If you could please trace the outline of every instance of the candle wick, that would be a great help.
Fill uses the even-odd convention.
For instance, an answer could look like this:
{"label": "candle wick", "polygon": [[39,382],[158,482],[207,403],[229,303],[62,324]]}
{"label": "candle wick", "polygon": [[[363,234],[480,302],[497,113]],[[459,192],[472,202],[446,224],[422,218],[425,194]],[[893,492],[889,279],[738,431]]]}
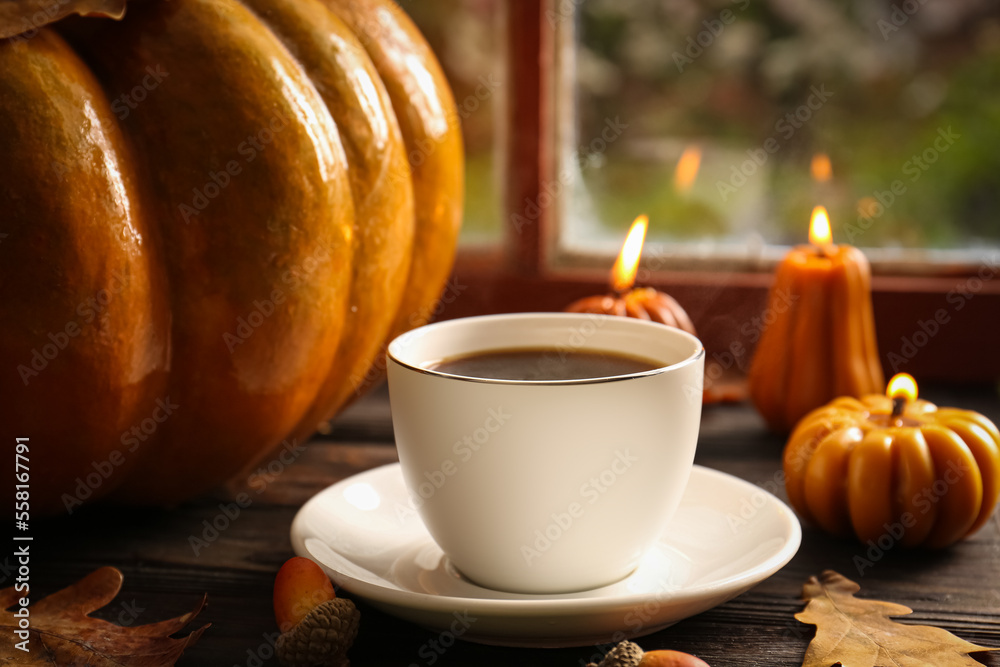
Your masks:
{"label": "candle wick", "polygon": [[893,418],[897,418],[901,416],[905,407],[906,403],[906,397],[892,397],[892,411],[891,415]]}

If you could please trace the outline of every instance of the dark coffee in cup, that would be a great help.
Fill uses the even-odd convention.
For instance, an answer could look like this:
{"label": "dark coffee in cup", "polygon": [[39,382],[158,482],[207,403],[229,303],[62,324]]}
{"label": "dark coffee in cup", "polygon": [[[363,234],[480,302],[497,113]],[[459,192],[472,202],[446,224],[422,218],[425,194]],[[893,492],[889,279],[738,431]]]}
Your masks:
{"label": "dark coffee in cup", "polygon": [[463,377],[520,381],[561,381],[602,378],[636,374],[660,368],[662,364],[641,357],[612,352],[585,350],[568,350],[553,348],[509,348],[484,351],[450,358],[426,365],[426,369]]}

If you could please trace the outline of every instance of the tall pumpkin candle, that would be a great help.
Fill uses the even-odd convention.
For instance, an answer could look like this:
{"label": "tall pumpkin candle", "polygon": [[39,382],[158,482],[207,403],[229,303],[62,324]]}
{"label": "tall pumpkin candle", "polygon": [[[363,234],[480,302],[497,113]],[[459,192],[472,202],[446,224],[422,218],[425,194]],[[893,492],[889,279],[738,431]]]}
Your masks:
{"label": "tall pumpkin candle", "polygon": [[773,431],[787,432],[807,413],[838,396],[859,396],[879,392],[885,383],[877,349],[871,300],[869,264],[863,253],[851,245],[833,245],[828,215],[822,206],[814,208],[810,226],[810,244],[795,246],[779,264],[769,296],[765,320],[767,324],[759,342],[748,375],[750,397]]}

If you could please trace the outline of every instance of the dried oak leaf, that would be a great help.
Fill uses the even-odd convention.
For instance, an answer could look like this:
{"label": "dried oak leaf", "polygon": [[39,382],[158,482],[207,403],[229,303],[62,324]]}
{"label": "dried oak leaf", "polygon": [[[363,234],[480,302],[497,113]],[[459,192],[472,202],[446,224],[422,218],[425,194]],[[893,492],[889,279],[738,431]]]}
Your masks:
{"label": "dried oak leaf", "polygon": [[861,586],[836,572],[827,569],[819,578],[811,577],[804,586],[803,597],[808,603],[804,610],[794,616],[802,623],[817,625],[816,635],[807,648],[802,667],[829,667],[836,664],[845,667],[949,667],[956,666],[981,667],[981,663],[966,655],[971,652],[998,650],[974,645],[938,627],[903,624],[890,620],[891,616],[911,614],[913,610],[902,605],[877,600],[864,600],[853,597]]}
{"label": "dried oak leaf", "polygon": [[169,637],[184,627],[202,610],[207,600],[204,596],[193,611],[180,617],[141,626],[127,627],[90,617],[89,613],[110,603],[121,589],[123,574],[114,567],[102,567],[74,584],[28,606],[30,624],[27,653],[14,645],[22,640],[15,634],[19,620],[9,609],[27,592],[18,592],[11,586],[0,591],[0,665],[64,666],[69,665],[85,665],[89,667],[168,667],[173,665],[187,647],[195,643],[209,624],[202,627],[181,638]]}
{"label": "dried oak leaf", "polygon": [[126,0],[0,0],[0,39],[23,35],[27,38],[34,36],[35,32],[44,26],[59,20],[71,14],[101,16],[119,19],[124,15]]}

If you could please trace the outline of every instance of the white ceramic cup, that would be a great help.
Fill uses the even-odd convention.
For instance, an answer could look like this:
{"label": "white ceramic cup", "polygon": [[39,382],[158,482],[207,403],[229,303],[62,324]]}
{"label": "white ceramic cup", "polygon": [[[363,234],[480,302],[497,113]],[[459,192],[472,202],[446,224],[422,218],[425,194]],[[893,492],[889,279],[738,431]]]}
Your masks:
{"label": "white ceramic cup", "polygon": [[[688,333],[652,322],[594,314],[528,313],[455,319],[424,326],[397,337],[388,347],[388,380],[395,437],[406,487],[430,534],[461,574],[482,586],[512,592],[547,594],[586,590],[615,582],[630,574],[663,530],[679,503],[691,472],[700,422],[705,351],[700,341]],[[662,365],[655,370],[607,378],[561,381],[520,381],[467,378],[427,369],[443,359],[479,352],[513,348],[550,348],[556,356],[568,350],[616,352],[646,358]]]}

